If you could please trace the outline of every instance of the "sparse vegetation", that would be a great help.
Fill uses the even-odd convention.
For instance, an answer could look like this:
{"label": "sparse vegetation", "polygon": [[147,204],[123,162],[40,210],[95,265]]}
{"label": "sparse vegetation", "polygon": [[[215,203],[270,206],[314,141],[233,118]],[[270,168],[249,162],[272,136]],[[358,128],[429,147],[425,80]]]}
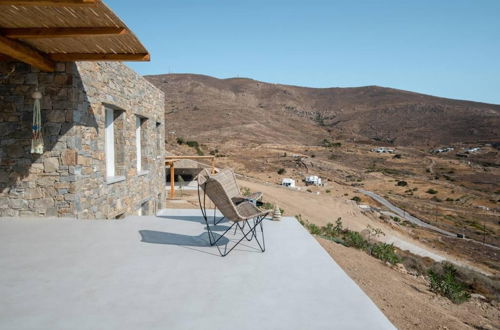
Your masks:
{"label": "sparse vegetation", "polygon": [[439,192],[431,188],[429,188],[426,192],[426,193],[431,194],[436,194]]}
{"label": "sparse vegetation", "polygon": [[277,170],[277,173],[280,175],[282,175],[286,173],[286,169],[282,168],[281,168]]}
{"label": "sparse vegetation", "polygon": [[466,301],[470,298],[470,294],[465,290],[465,285],[457,279],[457,271],[455,267],[449,263],[444,263],[442,269],[430,269],[428,272],[429,281],[429,285],[432,291],[450,299],[454,303],[458,304]]}
{"label": "sparse vegetation", "polygon": [[241,192],[243,196],[250,196],[252,192],[251,192],[250,188],[246,187],[241,187]]}
{"label": "sparse vegetation", "polygon": [[341,143],[339,142],[331,142],[331,141],[327,139],[323,139],[321,142],[321,146],[326,147],[324,148],[341,147]]}
{"label": "sparse vegetation", "polygon": [[393,265],[397,263],[402,259],[396,254],[394,246],[391,244],[381,243],[373,241],[372,238],[382,235],[386,235],[380,229],[367,226],[368,238],[363,237],[361,233],[344,228],[340,216],[336,221],[335,225],[329,223],[325,226],[320,227],[303,219],[301,215],[295,215],[298,220],[311,234],[320,236],[324,238],[349,247],[353,247],[364,251],[378,259]]}

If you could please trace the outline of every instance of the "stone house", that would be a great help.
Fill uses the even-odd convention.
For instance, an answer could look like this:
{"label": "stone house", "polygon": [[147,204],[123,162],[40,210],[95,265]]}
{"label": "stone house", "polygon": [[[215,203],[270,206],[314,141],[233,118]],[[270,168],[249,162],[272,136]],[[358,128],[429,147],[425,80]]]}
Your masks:
{"label": "stone house", "polygon": [[[38,36],[44,28],[37,29],[37,36],[30,39],[25,28],[21,39],[16,39],[9,22],[19,6],[0,5],[0,28],[15,37],[0,36],[0,55],[0,216],[19,217],[66,217],[86,219],[110,219],[132,214],[151,214],[161,207],[165,198],[164,93],[119,61],[124,60],[149,60],[149,54],[115,15],[99,0],[89,9],[90,0],[86,0],[82,8],[75,7],[76,0],[71,2],[71,27],[55,27],[47,30],[47,41]],[[31,153],[34,99],[32,95],[35,90],[41,92],[41,120],[44,149],[42,154]],[[86,26],[86,34],[78,35],[82,30],[81,25],[88,21],[86,16],[97,12],[111,21],[96,22],[109,29],[109,36],[90,36]],[[24,15],[33,9],[46,11],[58,22],[56,15],[64,15],[64,8],[59,1],[52,9],[48,0],[42,7],[26,4]],[[123,44],[127,44],[122,53],[112,53]],[[82,40],[83,49],[73,41]],[[69,34],[62,38],[57,32]],[[101,33],[104,27],[94,30]],[[43,22],[43,27],[52,22]],[[2,15],[10,10],[9,16]],[[21,17],[16,23],[23,22]],[[110,50],[104,48],[109,44]]]}

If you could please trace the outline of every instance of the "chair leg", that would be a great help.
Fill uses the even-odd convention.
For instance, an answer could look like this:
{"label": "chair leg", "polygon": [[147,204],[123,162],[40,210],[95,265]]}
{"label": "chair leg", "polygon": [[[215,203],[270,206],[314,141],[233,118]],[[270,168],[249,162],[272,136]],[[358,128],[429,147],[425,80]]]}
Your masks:
{"label": "chair leg", "polygon": [[[246,238],[248,241],[248,235],[252,235],[249,237],[255,238],[262,252],[264,252],[265,248],[263,230],[262,222],[267,214],[266,215],[258,217],[254,220],[253,226],[248,224],[250,228],[246,233],[242,230],[243,235],[238,242],[237,242],[228,250],[228,244],[226,244],[223,251],[216,243],[223,237],[225,237],[225,234],[231,230],[235,226],[239,224],[237,222],[233,223],[219,238],[215,239],[212,232],[208,226],[209,237],[210,241],[214,240],[213,244],[210,244],[216,246],[221,256],[224,257],[230,253],[234,248],[242,242],[242,240]],[[259,225],[261,230],[262,236],[262,245],[256,235],[256,229]]]}

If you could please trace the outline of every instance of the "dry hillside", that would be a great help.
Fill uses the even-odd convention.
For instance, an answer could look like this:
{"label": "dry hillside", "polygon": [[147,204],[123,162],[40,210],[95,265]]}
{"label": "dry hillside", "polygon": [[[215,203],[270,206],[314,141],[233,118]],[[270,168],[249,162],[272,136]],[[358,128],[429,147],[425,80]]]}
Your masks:
{"label": "dry hillside", "polygon": [[344,139],[354,141],[376,141],[399,145],[417,145],[426,146],[462,142],[500,142],[500,105],[495,105],[441,98],[399,90],[374,86],[351,88],[310,88],[266,83],[244,78],[220,79],[207,76],[190,74],[165,74],[145,77],[165,92],[166,98],[167,129],[171,132],[208,142],[212,140],[219,142],[236,139],[253,142],[313,144],[324,138]]}

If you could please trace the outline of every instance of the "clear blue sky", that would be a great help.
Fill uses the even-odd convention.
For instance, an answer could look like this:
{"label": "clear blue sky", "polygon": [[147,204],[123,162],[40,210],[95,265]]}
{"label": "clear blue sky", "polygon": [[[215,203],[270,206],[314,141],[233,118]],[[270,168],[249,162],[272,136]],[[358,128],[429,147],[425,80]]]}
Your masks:
{"label": "clear blue sky", "polygon": [[500,0],[348,0],[342,1],[326,0],[144,0],[104,0],[136,34],[150,52],[152,60],[148,63],[128,63],[141,74],[181,73],[197,73],[223,78],[240,76],[270,82],[315,87],[342,87],[376,85],[409,90],[439,96],[500,104]]}

